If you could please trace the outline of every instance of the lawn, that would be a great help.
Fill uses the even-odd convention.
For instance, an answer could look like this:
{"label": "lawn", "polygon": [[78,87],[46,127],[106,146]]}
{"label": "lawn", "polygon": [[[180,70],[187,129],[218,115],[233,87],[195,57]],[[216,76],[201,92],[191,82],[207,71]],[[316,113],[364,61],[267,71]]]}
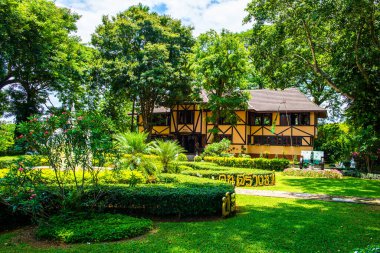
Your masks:
{"label": "lawn", "polygon": [[12,238],[17,236],[17,232],[0,234],[0,252],[339,252],[350,252],[357,247],[364,247],[369,244],[380,243],[380,207],[354,204],[288,199],[245,196],[240,195],[238,198],[239,212],[235,217],[213,221],[195,222],[155,222],[156,230],[144,237],[133,240],[110,243],[86,244],[79,244],[68,246],[52,246],[48,248],[36,248],[25,243],[14,243]]}
{"label": "lawn", "polygon": [[290,176],[285,176],[280,172],[276,172],[276,185],[274,186],[255,187],[254,190],[270,190],[294,192],[312,193],[325,194],[337,196],[354,196],[359,197],[380,198],[380,180],[371,180],[349,177],[345,177],[341,179],[313,178]]}

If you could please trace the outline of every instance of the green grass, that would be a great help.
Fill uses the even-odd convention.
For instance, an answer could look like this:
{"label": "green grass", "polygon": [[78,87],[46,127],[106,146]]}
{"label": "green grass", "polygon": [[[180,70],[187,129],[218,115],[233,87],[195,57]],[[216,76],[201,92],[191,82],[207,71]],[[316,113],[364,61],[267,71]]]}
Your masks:
{"label": "green grass", "polygon": [[[380,243],[380,207],[354,204],[288,199],[257,197],[240,195],[237,200],[240,211],[235,217],[215,221],[195,222],[159,222],[155,224],[157,231],[141,239],[108,243],[78,244],[67,247],[52,246],[51,248],[36,248],[25,243],[19,244],[12,243],[12,238],[16,233],[0,234],[0,252],[339,252],[349,252],[358,247],[362,248],[370,244]],[[11,245],[6,247],[5,243]]]}
{"label": "green grass", "polygon": [[313,178],[290,176],[285,176],[281,173],[276,172],[276,185],[274,186],[255,187],[254,190],[271,190],[278,191],[299,192],[308,193],[325,194],[337,196],[354,196],[359,197],[380,198],[380,180],[369,180],[357,178],[349,177],[345,177],[341,179]]}

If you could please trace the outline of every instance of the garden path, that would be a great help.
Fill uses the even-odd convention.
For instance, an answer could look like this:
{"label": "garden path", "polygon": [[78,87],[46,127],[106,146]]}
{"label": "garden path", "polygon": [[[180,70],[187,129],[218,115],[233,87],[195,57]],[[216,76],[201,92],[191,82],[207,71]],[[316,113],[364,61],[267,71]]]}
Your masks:
{"label": "garden path", "polygon": [[372,205],[380,205],[380,198],[363,198],[359,197],[339,196],[334,196],[322,194],[299,193],[295,192],[276,191],[264,190],[256,190],[241,188],[236,188],[235,191],[238,194],[246,195],[261,196],[269,197],[290,198],[304,199],[317,200],[330,201],[335,202],[354,203]]}

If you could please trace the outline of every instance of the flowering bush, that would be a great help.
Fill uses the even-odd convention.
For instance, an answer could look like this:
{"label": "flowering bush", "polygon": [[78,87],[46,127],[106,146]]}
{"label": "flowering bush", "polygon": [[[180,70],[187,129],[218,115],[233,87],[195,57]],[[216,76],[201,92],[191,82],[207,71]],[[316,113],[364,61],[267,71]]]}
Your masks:
{"label": "flowering bush", "polygon": [[[86,188],[97,187],[101,168],[115,158],[112,139],[109,130],[109,122],[99,114],[92,114],[63,112],[57,115],[52,114],[47,117],[31,117],[28,122],[20,124],[19,129],[20,134],[17,139],[19,145],[23,145],[27,149],[46,157],[48,165],[52,168],[50,177],[43,177],[42,170],[33,168],[41,162],[36,162],[41,156],[33,155],[12,165],[9,172],[1,181],[1,201],[15,209],[29,214],[34,218],[44,217],[52,209],[67,208],[71,209],[80,208],[82,204],[81,197]],[[46,188],[52,186],[53,193],[49,195],[54,200],[46,200],[44,195],[38,193],[46,192]]]}
{"label": "flowering bush", "polygon": [[342,173],[338,170],[315,170],[305,169],[299,170],[301,169],[288,168],[283,171],[283,174],[289,176],[301,176],[305,177],[322,178],[330,178],[339,179],[343,178],[343,177]]}

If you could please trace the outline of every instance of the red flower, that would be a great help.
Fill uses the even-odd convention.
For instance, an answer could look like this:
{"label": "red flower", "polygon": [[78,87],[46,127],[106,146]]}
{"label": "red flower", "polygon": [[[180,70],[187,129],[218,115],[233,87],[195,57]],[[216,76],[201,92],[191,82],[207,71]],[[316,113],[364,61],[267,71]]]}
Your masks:
{"label": "red flower", "polygon": [[24,170],[21,166],[18,170],[18,171],[22,172]]}
{"label": "red flower", "polygon": [[36,197],[37,195],[36,194],[32,194],[30,197],[30,199],[32,199]]}
{"label": "red flower", "polygon": [[66,114],[68,113],[64,111],[63,113],[62,111],[62,114]]}
{"label": "red flower", "polygon": [[45,136],[46,135],[50,133],[47,131],[44,132]]}

